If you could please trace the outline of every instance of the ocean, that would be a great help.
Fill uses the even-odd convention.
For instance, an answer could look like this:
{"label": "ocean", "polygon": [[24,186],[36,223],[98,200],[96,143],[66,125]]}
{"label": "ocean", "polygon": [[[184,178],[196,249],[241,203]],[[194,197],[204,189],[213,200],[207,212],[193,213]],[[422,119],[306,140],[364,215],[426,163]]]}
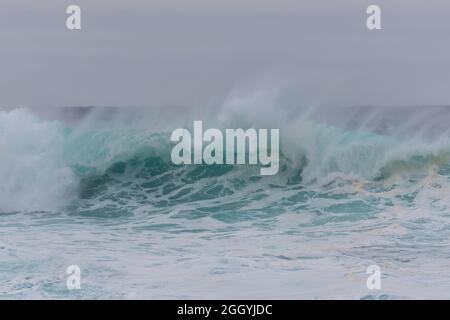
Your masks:
{"label": "ocean", "polygon": [[[0,111],[0,299],[101,299],[108,298],[131,299],[242,299],[315,298],[349,299],[450,298],[450,172],[449,109],[444,107],[396,108],[369,107],[341,108],[302,113],[252,110],[208,114],[210,126],[281,128],[280,170],[275,176],[261,176],[257,165],[173,165],[170,159],[170,132],[180,126],[192,124],[201,114],[177,107],[166,113],[148,108],[123,108],[12,109]],[[80,266],[81,290],[68,290],[66,269],[72,265]],[[373,291],[367,287],[367,266],[378,265],[381,272],[381,288]]]}

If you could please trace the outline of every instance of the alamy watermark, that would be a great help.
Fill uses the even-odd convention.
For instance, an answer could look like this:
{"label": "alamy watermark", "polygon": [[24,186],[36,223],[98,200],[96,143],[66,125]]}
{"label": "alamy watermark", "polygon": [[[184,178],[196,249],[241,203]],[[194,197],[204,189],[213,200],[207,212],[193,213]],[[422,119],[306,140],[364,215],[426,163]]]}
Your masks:
{"label": "alamy watermark", "polygon": [[[72,30],[81,30],[81,6],[73,4],[66,8],[66,13],[69,15],[66,20],[66,25],[67,29]],[[366,12],[369,16],[367,18],[366,23],[366,27],[370,30],[381,30],[381,10],[380,6],[374,4],[367,7]]]}
{"label": "alamy watermark", "polygon": [[367,7],[366,13],[369,15],[366,21],[366,25],[369,30],[380,30],[381,28],[381,8],[377,5],[371,5]]}
{"label": "alamy watermark", "polygon": [[377,265],[371,265],[367,267],[366,272],[369,275],[366,281],[366,283],[367,289],[372,290],[380,290],[381,288],[381,270],[379,266]]}
{"label": "alamy watermark", "polygon": [[66,12],[69,15],[66,20],[66,25],[67,29],[72,30],[81,30],[81,10],[80,6],[76,5],[71,5],[67,7]]}
{"label": "alamy watermark", "polygon": [[80,290],[81,288],[81,268],[77,265],[71,265],[67,267],[66,272],[69,276],[67,278],[66,282],[66,286],[68,290]]}
{"label": "alamy watermark", "polygon": [[178,142],[173,148],[171,154],[172,162],[177,165],[182,164],[193,165],[205,164],[209,165],[216,164],[226,164],[230,165],[239,164],[261,165],[260,172],[261,175],[274,175],[278,173],[279,169],[279,129],[270,129],[270,136],[269,129],[258,129],[251,128],[244,131],[244,129],[226,129],[224,134],[220,129],[210,128],[203,132],[203,121],[194,121],[193,135],[188,129],[182,128],[174,130],[171,136],[171,142]]}

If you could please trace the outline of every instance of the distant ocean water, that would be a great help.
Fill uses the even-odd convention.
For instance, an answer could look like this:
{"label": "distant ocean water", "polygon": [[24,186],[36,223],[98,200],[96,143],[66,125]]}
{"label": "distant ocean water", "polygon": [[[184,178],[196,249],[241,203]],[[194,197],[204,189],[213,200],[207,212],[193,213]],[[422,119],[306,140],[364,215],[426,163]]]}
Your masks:
{"label": "distant ocean water", "polygon": [[[72,112],[69,120],[53,119],[26,109],[0,110],[0,298],[327,298],[377,299],[414,298],[450,298],[450,146],[445,109],[421,114],[414,118],[385,113],[381,118],[355,112],[353,117],[360,125],[348,122],[332,123],[338,116],[323,121],[310,117],[295,123],[285,123],[285,136],[282,140],[280,172],[274,176],[259,176],[259,166],[202,165],[177,167],[170,162],[170,127],[138,126],[126,111],[105,121]],[[369,291],[366,286],[366,267],[376,264],[382,271],[381,290]],[[71,291],[66,288],[66,267],[77,264],[81,269],[82,289]]]}

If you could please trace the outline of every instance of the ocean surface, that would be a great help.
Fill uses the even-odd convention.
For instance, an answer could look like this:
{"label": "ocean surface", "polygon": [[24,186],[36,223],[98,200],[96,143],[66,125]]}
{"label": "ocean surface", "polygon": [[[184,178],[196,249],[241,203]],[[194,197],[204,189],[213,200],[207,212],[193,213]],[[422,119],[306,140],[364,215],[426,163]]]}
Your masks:
{"label": "ocean surface", "polygon": [[[189,126],[190,121],[174,121],[172,114],[165,115],[162,121],[160,112],[139,111],[134,118],[126,108],[112,112],[77,108],[64,111],[0,110],[0,299],[56,299],[247,298],[262,299],[337,298],[354,299],[450,298],[450,135],[446,126],[450,123],[450,108],[415,109],[362,108],[303,114],[294,120],[289,110],[284,117],[277,112],[255,123],[240,117],[217,118],[225,126],[245,129],[252,126],[279,127],[282,135],[280,172],[274,176],[259,176],[259,166],[204,165],[176,166],[170,162],[170,134],[180,123]],[[366,268],[375,264],[381,269],[381,290],[368,290]],[[66,268],[77,264],[81,270],[81,290],[68,290]],[[253,111],[248,110],[249,119],[255,119]],[[211,128],[219,123],[211,121]]]}

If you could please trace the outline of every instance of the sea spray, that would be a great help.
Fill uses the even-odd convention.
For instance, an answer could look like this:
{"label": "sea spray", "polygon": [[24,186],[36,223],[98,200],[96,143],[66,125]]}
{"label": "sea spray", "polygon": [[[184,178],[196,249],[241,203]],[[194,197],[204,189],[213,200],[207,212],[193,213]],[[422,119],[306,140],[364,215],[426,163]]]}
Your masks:
{"label": "sea spray", "polygon": [[71,199],[76,196],[78,180],[70,167],[65,164],[63,159],[64,139],[63,128],[56,122],[45,122],[32,115],[25,109],[16,109],[8,112],[0,111],[0,212],[10,212],[24,210],[50,210],[67,203]]}

